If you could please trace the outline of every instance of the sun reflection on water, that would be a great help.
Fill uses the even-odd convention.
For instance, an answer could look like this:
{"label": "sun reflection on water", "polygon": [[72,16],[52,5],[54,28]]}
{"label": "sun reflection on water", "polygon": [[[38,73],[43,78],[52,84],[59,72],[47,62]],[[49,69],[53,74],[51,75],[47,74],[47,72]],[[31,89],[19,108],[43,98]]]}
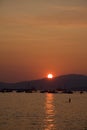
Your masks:
{"label": "sun reflection on water", "polygon": [[55,128],[55,120],[54,115],[55,117],[55,112],[54,99],[54,95],[49,93],[47,94],[46,95],[45,111],[46,115],[45,120],[45,130],[54,130]]}

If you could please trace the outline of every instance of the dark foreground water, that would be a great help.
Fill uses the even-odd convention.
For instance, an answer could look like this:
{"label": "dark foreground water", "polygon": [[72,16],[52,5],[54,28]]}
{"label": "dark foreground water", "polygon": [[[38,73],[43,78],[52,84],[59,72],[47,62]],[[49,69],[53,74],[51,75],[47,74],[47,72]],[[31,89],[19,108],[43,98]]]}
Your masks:
{"label": "dark foreground water", "polygon": [[[71,95],[65,94],[50,94],[32,93],[17,93],[13,92],[15,93],[0,93],[0,130],[87,130],[87,94],[85,93],[83,94],[75,93]],[[68,100],[70,96],[72,100],[70,104],[68,101]]]}

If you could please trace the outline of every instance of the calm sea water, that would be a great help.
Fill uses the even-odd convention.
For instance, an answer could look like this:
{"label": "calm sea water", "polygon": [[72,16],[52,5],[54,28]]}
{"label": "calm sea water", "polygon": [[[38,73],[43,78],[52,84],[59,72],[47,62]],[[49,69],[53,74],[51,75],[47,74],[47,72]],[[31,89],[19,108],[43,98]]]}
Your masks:
{"label": "calm sea water", "polygon": [[[0,93],[0,130],[87,130],[87,94],[85,93],[83,94],[75,93],[71,95],[65,94],[53,94],[29,93],[18,93],[12,92],[14,93]],[[68,101],[68,100],[70,96],[72,100],[70,104]]]}

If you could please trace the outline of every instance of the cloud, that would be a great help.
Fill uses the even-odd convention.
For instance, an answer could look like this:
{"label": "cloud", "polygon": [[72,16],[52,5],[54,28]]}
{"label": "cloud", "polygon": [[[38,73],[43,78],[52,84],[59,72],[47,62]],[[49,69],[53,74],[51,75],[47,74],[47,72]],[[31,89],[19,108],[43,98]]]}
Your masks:
{"label": "cloud", "polygon": [[58,0],[51,0],[50,2],[48,1],[37,0],[37,2],[25,0],[26,1],[22,0],[14,1],[9,0],[9,1],[4,0],[4,3],[2,8],[0,12],[0,19],[1,27],[3,26],[7,27],[7,26],[12,28],[16,27],[21,28],[19,27],[26,28],[31,26],[32,27],[37,27],[35,28],[42,27],[52,27],[50,28],[61,26],[80,26],[87,27],[87,1],[85,0],[68,0],[66,1],[62,0],[56,1]]}
{"label": "cloud", "polygon": [[67,11],[62,10],[64,11],[54,13],[52,14],[48,14],[35,16],[29,15],[23,16],[25,15],[21,16],[23,15],[18,16],[20,15],[13,16],[9,15],[10,16],[2,16],[0,20],[1,27],[4,26],[8,26],[12,27],[13,25],[13,29],[15,27],[19,27],[20,29],[20,27],[24,28],[31,27],[49,27],[64,26],[71,26],[69,25],[76,26],[80,26],[87,27],[87,11],[82,10],[84,11],[79,10],[75,11],[71,11],[65,10]]}

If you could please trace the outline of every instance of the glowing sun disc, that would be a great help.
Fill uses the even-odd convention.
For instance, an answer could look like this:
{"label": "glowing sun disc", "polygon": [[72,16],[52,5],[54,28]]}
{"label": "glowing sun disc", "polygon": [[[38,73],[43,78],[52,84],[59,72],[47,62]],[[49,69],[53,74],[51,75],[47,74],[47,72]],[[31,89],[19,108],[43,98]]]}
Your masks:
{"label": "glowing sun disc", "polygon": [[48,74],[48,76],[47,76],[50,80],[51,78],[52,80],[53,76],[52,74]]}

